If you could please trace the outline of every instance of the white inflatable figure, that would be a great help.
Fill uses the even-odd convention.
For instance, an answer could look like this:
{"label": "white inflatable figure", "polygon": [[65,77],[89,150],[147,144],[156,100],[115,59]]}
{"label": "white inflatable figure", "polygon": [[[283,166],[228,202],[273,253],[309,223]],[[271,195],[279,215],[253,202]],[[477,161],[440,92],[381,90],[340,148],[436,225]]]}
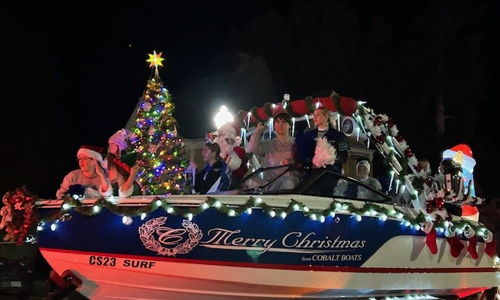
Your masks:
{"label": "white inflatable figure", "polygon": [[226,163],[231,171],[232,178],[238,180],[242,179],[245,175],[248,169],[247,164],[246,153],[244,148],[240,147],[241,139],[236,130],[231,123],[226,123],[220,127],[217,131],[217,137],[215,138],[215,142],[220,145],[221,151],[220,155]]}
{"label": "white inflatable figure", "polygon": [[475,159],[472,156],[472,150],[467,144],[460,144],[443,152],[443,160],[451,160],[460,166],[460,171],[458,174],[460,177],[458,188],[456,182],[450,174],[445,174],[444,179],[444,186],[446,191],[452,192],[452,200],[461,205],[462,211],[462,217],[472,220],[478,221],[479,215],[478,209],[473,205],[467,205],[473,202],[477,205],[481,203],[483,199],[476,197],[473,176],[473,169],[476,163]]}
{"label": "white inflatable figure", "polygon": [[443,160],[447,159],[451,159],[455,162],[461,166],[461,175],[463,179],[463,185],[464,193],[468,193],[472,197],[476,196],[474,187],[473,174],[473,169],[476,164],[475,160],[472,156],[472,150],[468,145],[464,144],[460,144],[450,149],[443,151]]}

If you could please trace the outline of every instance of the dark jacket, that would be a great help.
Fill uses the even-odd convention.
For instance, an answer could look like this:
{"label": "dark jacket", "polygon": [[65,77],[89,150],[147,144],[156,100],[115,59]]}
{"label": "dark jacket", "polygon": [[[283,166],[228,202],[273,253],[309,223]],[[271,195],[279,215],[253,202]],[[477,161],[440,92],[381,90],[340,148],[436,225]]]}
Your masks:
{"label": "dark jacket", "polygon": [[[318,136],[318,129],[312,129],[314,130],[305,131],[296,138],[296,160],[304,166],[307,167],[312,167],[312,160],[315,154],[316,144],[316,140]],[[340,173],[342,169],[342,164],[347,161],[349,148],[346,136],[341,132],[330,126],[324,136],[327,140],[336,150],[336,160],[334,166],[328,166],[326,167]]]}
{"label": "dark jacket", "polygon": [[216,188],[217,191],[223,191],[228,189],[230,181],[229,179],[227,166],[222,160],[218,160],[211,166],[207,164],[202,171],[196,174],[195,184],[194,189],[197,193],[202,194],[206,194],[217,181],[220,177],[220,180]]}

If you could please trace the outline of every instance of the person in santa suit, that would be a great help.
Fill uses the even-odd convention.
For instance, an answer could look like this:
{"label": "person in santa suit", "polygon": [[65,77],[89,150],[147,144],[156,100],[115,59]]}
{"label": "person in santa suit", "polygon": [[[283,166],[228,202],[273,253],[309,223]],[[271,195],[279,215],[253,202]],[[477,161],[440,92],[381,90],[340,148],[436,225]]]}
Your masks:
{"label": "person in santa suit", "polygon": [[82,195],[90,197],[105,196],[112,196],[112,188],[108,177],[102,165],[103,159],[101,153],[103,149],[99,147],[84,145],[79,148],[77,153],[77,157],[80,168],[72,171],[65,176],[56,194],[57,199],[61,199],[67,193],[74,195]]}
{"label": "person in santa suit", "polygon": [[230,123],[226,123],[217,130],[217,135],[215,142],[220,146],[221,150],[220,155],[231,171],[231,187],[236,187],[246,174],[248,170],[246,153],[243,147],[239,146],[241,141],[238,130]]}

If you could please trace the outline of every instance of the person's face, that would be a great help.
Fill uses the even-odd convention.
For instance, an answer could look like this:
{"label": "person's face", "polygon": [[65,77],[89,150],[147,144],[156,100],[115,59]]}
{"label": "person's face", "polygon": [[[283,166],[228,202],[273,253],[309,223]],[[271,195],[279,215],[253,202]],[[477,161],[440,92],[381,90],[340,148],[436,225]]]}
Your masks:
{"label": "person's face", "polygon": [[368,177],[369,173],[368,169],[364,166],[359,166],[357,169],[358,178],[359,177],[364,178]]}
{"label": "person's face", "polygon": [[91,173],[95,171],[95,163],[94,159],[84,155],[80,155],[80,157],[78,157],[78,160],[79,166],[82,172],[89,173]]}
{"label": "person's face", "polygon": [[323,126],[327,125],[328,119],[328,118],[322,111],[317,109],[317,110],[314,111],[313,115],[313,119],[316,126]]}
{"label": "person's face", "polygon": [[419,160],[418,165],[422,170],[427,172],[428,170],[429,172],[429,162],[427,161],[420,161]]}
{"label": "person's face", "polygon": [[280,118],[279,118],[274,121],[274,130],[279,134],[284,134],[289,132],[289,127],[290,127],[289,123],[284,120]]}
{"label": "person's face", "polygon": [[211,160],[215,159],[216,155],[216,153],[208,148],[209,147],[205,146],[202,149],[202,155],[203,161],[207,163]]}
{"label": "person's face", "polygon": [[108,152],[117,156],[119,156],[120,151],[118,145],[114,143],[109,143],[108,146]]}

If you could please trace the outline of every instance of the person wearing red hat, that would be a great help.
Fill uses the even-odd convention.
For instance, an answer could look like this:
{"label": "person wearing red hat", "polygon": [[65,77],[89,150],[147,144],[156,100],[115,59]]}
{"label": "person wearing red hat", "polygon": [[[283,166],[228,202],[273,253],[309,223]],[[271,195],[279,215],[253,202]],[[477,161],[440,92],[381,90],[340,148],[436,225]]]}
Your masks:
{"label": "person wearing red hat", "polygon": [[80,168],[72,171],[65,176],[56,194],[57,199],[61,199],[66,193],[78,190],[77,194],[91,197],[104,196],[111,196],[112,190],[110,182],[105,171],[101,165],[102,161],[101,148],[93,146],[84,145],[80,147],[77,153],[77,157]]}

